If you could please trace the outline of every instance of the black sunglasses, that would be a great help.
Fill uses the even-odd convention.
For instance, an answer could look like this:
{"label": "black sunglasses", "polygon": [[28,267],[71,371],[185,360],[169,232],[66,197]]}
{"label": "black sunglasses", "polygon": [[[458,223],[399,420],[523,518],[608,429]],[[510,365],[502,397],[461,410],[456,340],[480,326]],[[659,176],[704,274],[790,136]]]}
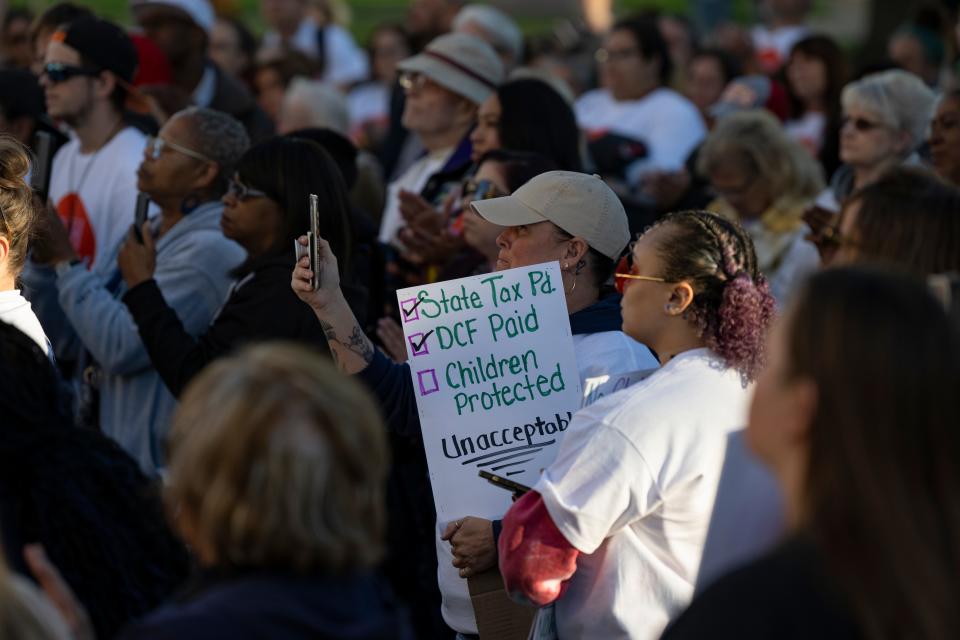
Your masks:
{"label": "black sunglasses", "polygon": [[66,81],[77,76],[95,77],[99,75],[101,71],[90,67],[84,67],[68,65],[63,63],[52,62],[45,65],[43,73],[51,82],[58,83]]}

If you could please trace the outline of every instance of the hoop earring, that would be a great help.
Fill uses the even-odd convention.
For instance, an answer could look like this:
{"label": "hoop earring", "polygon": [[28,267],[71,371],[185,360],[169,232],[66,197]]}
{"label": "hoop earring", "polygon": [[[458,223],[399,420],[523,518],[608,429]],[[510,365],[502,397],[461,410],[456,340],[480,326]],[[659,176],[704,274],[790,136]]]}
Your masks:
{"label": "hoop earring", "polygon": [[575,273],[574,276],[573,284],[569,291],[565,291],[565,294],[572,294],[576,288],[578,278],[578,274]]}

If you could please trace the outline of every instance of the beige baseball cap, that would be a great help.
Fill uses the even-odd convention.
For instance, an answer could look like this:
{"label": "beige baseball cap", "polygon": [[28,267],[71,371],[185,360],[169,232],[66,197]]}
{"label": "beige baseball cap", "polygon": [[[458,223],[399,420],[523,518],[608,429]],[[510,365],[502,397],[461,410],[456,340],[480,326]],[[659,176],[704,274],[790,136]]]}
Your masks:
{"label": "beige baseball cap", "polygon": [[397,66],[400,71],[421,73],[439,85],[479,105],[501,84],[504,78],[503,64],[492,47],[486,42],[474,36],[462,33],[451,33],[436,38],[429,43],[423,52],[401,61]]}
{"label": "beige baseball cap", "polygon": [[570,234],[584,239],[590,247],[616,261],[630,240],[627,217],[624,207],[614,192],[599,176],[567,171],[553,171],[536,176],[509,196],[474,202],[470,205],[476,213],[488,221],[501,226],[515,226],[549,221]]}

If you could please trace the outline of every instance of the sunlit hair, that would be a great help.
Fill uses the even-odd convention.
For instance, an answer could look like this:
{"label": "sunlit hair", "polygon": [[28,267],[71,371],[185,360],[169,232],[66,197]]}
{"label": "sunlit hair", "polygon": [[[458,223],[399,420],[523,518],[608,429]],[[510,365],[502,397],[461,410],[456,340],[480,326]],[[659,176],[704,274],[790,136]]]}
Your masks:
{"label": "sunlit hair", "polygon": [[175,415],[170,436],[168,505],[188,518],[195,537],[213,552],[215,565],[307,572],[343,573],[371,567],[382,558],[386,522],[384,496],[388,457],[382,423],[376,409],[377,403],[358,384],[340,374],[333,365],[299,346],[276,342],[252,347],[209,366],[187,390]]}
{"label": "sunlit hair", "polygon": [[723,117],[706,139],[699,153],[697,171],[707,177],[722,165],[736,164],[755,180],[760,181],[773,199],[773,207],[780,209],[791,209],[809,201],[822,191],[824,184],[822,170],[817,162],[805,148],[786,134],[780,122],[769,111],[757,109],[738,112]]}
{"label": "sunlit hair", "polygon": [[895,69],[868,75],[846,86],[841,95],[842,106],[845,111],[855,107],[868,111],[895,130],[909,133],[912,143],[907,150],[907,155],[924,143],[926,131],[933,114],[936,96],[917,75],[899,69]]}
{"label": "sunlit hair", "polygon": [[765,336],[775,314],[775,303],[765,279],[759,270],[752,240],[742,227],[717,215],[702,211],[685,211],[667,215],[654,226],[664,229],[657,248],[663,270],[657,274],[668,282],[688,282],[694,290],[694,298],[684,317],[696,326],[707,346],[721,356],[728,366],[738,370],[746,383],[755,379],[763,365]]}
{"label": "sunlit hair", "polygon": [[20,142],[9,136],[0,136],[0,233],[6,238],[9,245],[6,269],[10,275],[17,276],[21,272],[25,262],[30,238],[36,219],[36,215],[33,205],[33,192],[24,179],[30,168],[28,152]]}
{"label": "sunlit hair", "polygon": [[803,531],[809,533],[823,554],[826,568],[839,583],[852,605],[865,639],[935,639],[960,637],[960,484],[960,392],[960,342],[944,309],[919,279],[861,267],[846,267],[816,273],[798,293],[786,315],[787,379],[806,379],[816,384],[816,406],[806,439],[808,463],[802,489]]}

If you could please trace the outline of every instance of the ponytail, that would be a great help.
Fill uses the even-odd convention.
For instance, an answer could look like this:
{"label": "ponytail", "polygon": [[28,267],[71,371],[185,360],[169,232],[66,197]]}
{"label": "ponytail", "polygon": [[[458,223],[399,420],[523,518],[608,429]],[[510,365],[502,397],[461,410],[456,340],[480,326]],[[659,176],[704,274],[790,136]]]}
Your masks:
{"label": "ponytail", "polygon": [[696,326],[707,347],[716,352],[728,366],[737,369],[746,384],[754,380],[764,364],[764,345],[766,333],[775,315],[775,304],[766,279],[759,271],[752,240],[741,227],[717,215],[701,211],[686,211],[668,215],[656,224],[668,227],[670,231],[657,249],[664,264],[662,277],[671,282],[687,281],[694,288],[694,299],[685,314],[686,319]]}

